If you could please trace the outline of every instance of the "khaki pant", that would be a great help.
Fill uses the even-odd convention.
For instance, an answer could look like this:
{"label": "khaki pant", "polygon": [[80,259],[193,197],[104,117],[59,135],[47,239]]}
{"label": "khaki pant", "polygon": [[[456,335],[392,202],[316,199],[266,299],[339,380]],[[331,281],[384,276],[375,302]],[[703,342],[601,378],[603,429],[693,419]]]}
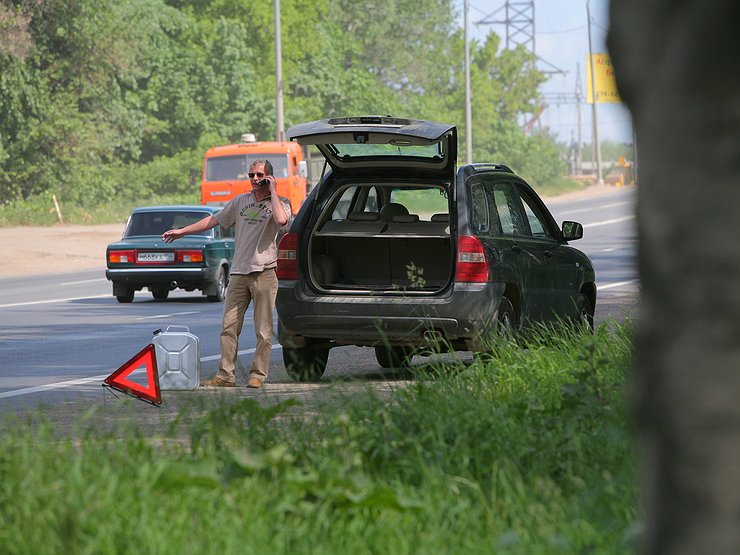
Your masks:
{"label": "khaki pant", "polygon": [[256,377],[264,381],[268,375],[273,329],[273,314],[278,286],[278,282],[275,269],[268,269],[261,272],[254,272],[247,275],[234,274],[230,276],[225,303],[220,339],[221,355],[218,377],[234,383],[237,360],[238,338],[241,333],[245,314],[251,301],[254,301],[254,323],[256,339],[256,348],[249,372],[251,377]]}

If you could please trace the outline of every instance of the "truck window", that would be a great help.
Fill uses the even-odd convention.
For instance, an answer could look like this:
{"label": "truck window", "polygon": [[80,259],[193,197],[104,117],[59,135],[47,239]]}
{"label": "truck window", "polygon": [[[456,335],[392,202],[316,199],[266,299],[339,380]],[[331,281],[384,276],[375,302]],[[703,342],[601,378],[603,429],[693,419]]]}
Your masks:
{"label": "truck window", "polygon": [[206,161],[205,181],[221,181],[248,180],[248,170],[253,161],[259,159],[267,159],[273,166],[273,172],[276,177],[289,177],[289,160],[287,155],[261,154],[252,154],[248,155],[234,155],[209,158]]}

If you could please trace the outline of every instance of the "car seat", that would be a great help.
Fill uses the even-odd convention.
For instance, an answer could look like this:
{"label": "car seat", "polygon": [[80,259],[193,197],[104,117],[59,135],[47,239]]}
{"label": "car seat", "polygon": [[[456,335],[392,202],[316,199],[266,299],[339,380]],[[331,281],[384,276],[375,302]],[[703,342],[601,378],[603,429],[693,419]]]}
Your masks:
{"label": "car seat", "polygon": [[395,216],[406,216],[410,214],[407,208],[401,204],[397,203],[389,203],[384,205],[380,211],[380,218],[388,222],[392,222]]}

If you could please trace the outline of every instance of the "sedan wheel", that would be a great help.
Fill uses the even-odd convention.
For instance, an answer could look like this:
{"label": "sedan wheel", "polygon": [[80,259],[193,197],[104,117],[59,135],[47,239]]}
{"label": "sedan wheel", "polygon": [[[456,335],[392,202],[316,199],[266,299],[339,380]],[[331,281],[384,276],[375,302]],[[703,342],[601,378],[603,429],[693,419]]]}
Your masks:
{"label": "sedan wheel", "polygon": [[135,290],[132,288],[126,288],[123,294],[119,295],[116,295],[117,301],[120,303],[130,303],[134,300]]}
{"label": "sedan wheel", "polygon": [[283,359],[286,371],[290,377],[296,381],[318,381],[322,376],[325,370],[328,359],[329,347],[324,345],[313,344],[309,344],[303,347],[295,348],[282,347]]}
{"label": "sedan wheel", "polygon": [[163,288],[152,289],[151,291],[153,298],[158,301],[162,301],[167,299],[169,294],[169,289]]}
{"label": "sedan wheel", "polygon": [[222,302],[225,300],[228,283],[228,276],[225,270],[225,266],[221,266],[218,271],[216,279],[216,294],[207,296],[208,301],[215,302]]}

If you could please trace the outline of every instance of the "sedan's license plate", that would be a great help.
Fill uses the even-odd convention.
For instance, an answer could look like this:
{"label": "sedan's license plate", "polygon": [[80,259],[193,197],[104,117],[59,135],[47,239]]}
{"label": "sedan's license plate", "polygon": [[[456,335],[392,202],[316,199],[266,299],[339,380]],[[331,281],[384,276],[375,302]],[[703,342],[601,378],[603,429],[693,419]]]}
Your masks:
{"label": "sedan's license plate", "polygon": [[137,254],[137,262],[142,263],[165,262],[174,262],[174,252],[141,252]]}

